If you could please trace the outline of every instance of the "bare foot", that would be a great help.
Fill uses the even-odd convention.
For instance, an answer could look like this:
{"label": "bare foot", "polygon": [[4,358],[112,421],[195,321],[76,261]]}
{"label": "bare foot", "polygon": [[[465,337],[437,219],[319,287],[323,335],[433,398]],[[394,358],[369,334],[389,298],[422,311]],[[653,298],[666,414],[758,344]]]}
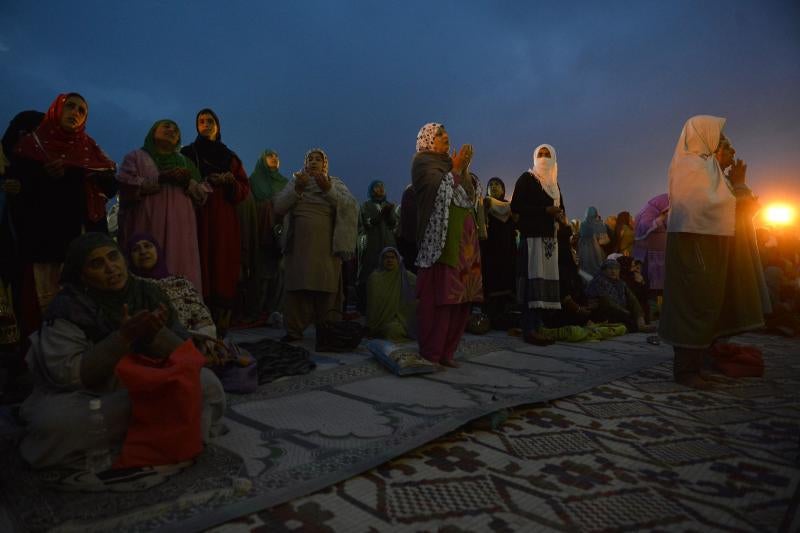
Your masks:
{"label": "bare foot", "polygon": [[443,360],[439,362],[443,367],[458,368],[462,365],[453,360]]}

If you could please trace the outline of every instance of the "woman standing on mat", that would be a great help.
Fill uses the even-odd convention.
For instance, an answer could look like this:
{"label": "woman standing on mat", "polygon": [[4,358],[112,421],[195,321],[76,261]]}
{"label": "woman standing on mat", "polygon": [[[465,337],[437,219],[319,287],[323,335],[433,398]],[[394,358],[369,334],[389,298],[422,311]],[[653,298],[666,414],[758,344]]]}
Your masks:
{"label": "woman standing on mat", "polygon": [[286,334],[282,340],[289,342],[302,339],[304,331],[311,323],[320,323],[325,320],[328,311],[341,309],[342,259],[351,257],[355,251],[357,237],[358,203],[342,180],[329,174],[328,157],[321,149],[315,148],[306,153],[304,169],[295,173],[293,178],[275,197],[274,203],[276,214],[284,217],[283,244],[285,267],[285,306],[284,319]]}
{"label": "woman standing on mat", "polygon": [[664,303],[658,334],[674,348],[674,378],[676,382],[693,388],[708,389],[712,385],[701,371],[710,346],[716,339],[760,327],[764,322],[763,314],[770,310],[752,223],[758,203],[746,184],[746,164],[740,159],[734,159],[735,150],[722,132],[726,122],[724,118],[701,115],[690,118],[684,125],[669,168],[669,216],[667,225],[666,268],[664,287]]}
{"label": "woman standing on mat", "polygon": [[539,331],[543,327],[542,309],[561,309],[560,299],[557,235],[558,223],[567,224],[563,206],[563,200],[557,178],[558,170],[555,148],[544,143],[533,151],[533,166],[518,178],[511,205],[512,212],[519,215],[518,226],[520,233],[520,241],[517,266],[518,286],[520,290],[519,300],[523,306],[523,337],[526,342],[538,345],[548,345],[554,342]]}
{"label": "woman standing on mat", "polygon": [[454,355],[464,331],[469,315],[471,303],[483,301],[480,252],[476,221],[474,213],[475,192],[468,168],[473,154],[472,145],[463,145],[458,153],[449,154],[450,146],[448,133],[440,123],[430,123],[423,126],[417,135],[416,150],[411,169],[413,187],[416,194],[418,254],[417,258],[418,336],[421,355],[433,362],[450,367],[458,367]]}

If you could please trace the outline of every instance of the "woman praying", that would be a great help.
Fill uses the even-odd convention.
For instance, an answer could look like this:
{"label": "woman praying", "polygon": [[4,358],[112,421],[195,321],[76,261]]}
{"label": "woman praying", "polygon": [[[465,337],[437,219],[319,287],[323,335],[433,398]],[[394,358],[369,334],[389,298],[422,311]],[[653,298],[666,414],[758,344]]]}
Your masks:
{"label": "woman praying", "polygon": [[65,93],[56,97],[43,120],[33,132],[23,137],[17,144],[11,159],[13,174],[20,182],[19,208],[15,222],[22,261],[33,263],[33,273],[39,305],[43,311],[58,291],[60,271],[68,245],[74,238],[87,231],[108,232],[105,207],[106,200],[116,194],[115,164],[85,131],[89,110],[88,102],[78,93]]}
{"label": "woman praying", "polygon": [[700,115],[687,120],[679,137],[669,169],[669,198],[670,210],[667,225],[666,266],[664,286],[664,302],[658,333],[674,350],[674,378],[676,382],[693,388],[708,389],[712,386],[703,370],[704,360],[713,342],[719,338],[758,328],[764,324],[764,313],[771,311],[753,229],[752,219],[758,206],[757,201],[746,184],[747,165],[740,159],[734,158],[736,152],[723,132],[726,120],[719,117]]}
{"label": "woman praying", "polygon": [[[90,425],[88,403],[91,398],[101,398],[111,456],[115,456],[121,446],[131,419],[131,405],[128,393],[115,374],[115,368],[123,357],[133,352],[157,359],[164,359],[183,344],[188,335],[179,322],[165,294],[156,286],[128,273],[124,257],[116,242],[107,235],[99,233],[86,233],[74,240],[67,250],[61,279],[63,287],[48,309],[41,328],[32,336],[27,361],[34,378],[34,391],[22,405],[20,414],[27,424],[26,433],[20,445],[20,454],[33,468],[56,467],[84,468],[87,451],[98,445],[87,430]],[[226,403],[223,387],[212,371],[202,368],[199,377],[203,398],[201,421],[204,441],[217,432]]]}
{"label": "woman praying", "polygon": [[240,159],[221,141],[221,127],[217,115],[209,108],[198,111],[196,118],[197,137],[194,142],[181,150],[197,167],[209,191],[205,204],[199,209],[197,217],[198,235],[204,299],[211,309],[220,335],[224,336],[230,324],[231,314],[235,302],[241,269],[241,241],[239,221],[235,208],[249,193],[249,180]]}
{"label": "woman praying", "polygon": [[518,178],[511,204],[512,212],[519,216],[518,225],[520,233],[520,241],[517,265],[518,286],[520,291],[519,300],[523,307],[523,339],[527,342],[538,345],[553,344],[552,340],[539,331],[543,325],[542,310],[547,309],[561,309],[559,282],[557,233],[558,222],[566,224],[562,197],[558,181],[558,169],[555,149],[550,145],[542,144],[533,151],[533,166]]}
{"label": "woman praying", "polygon": [[359,217],[359,249],[357,290],[358,298],[358,305],[360,312],[365,312],[367,297],[367,280],[372,273],[380,264],[379,256],[384,248],[396,246],[394,231],[398,224],[398,218],[394,204],[387,201],[384,183],[379,180],[373,180],[368,187],[368,200],[362,204]]}
{"label": "woman praying", "polygon": [[505,183],[499,177],[493,177],[487,183],[487,194],[481,207],[485,213],[487,239],[480,242],[485,302],[484,309],[493,325],[506,316],[514,301],[515,284],[516,226],[511,210],[511,202],[506,199]]}
{"label": "woman praying", "polygon": [[285,188],[276,195],[274,200],[276,215],[284,217],[283,242],[286,293],[284,311],[284,321],[286,333],[282,340],[289,342],[301,340],[306,329],[312,323],[318,324],[324,321],[328,312],[341,309],[341,289],[342,259],[352,257],[356,248],[357,233],[358,203],[342,180],[329,174],[328,156],[318,147],[307,152],[303,170],[295,173]]}
{"label": "woman praying", "polygon": [[416,196],[418,253],[417,258],[418,338],[421,355],[432,362],[449,367],[461,366],[453,359],[467,322],[472,302],[483,302],[480,249],[474,210],[475,192],[469,172],[469,166],[473,153],[472,145],[463,145],[459,151],[450,155],[450,145],[448,133],[440,123],[428,123],[421,128],[417,136],[416,151],[411,167],[412,183]]}
{"label": "woman praying", "polygon": [[162,259],[168,272],[185,277],[192,283],[197,290],[202,290],[202,282],[197,231],[196,208],[206,201],[207,191],[200,181],[200,175],[194,164],[179,152],[181,135],[178,125],[173,120],[163,119],[155,122],[146,135],[142,148],[132,151],[125,156],[117,177],[120,184],[119,241],[124,250],[132,247],[131,238],[134,234],[147,234],[157,241],[164,252]]}

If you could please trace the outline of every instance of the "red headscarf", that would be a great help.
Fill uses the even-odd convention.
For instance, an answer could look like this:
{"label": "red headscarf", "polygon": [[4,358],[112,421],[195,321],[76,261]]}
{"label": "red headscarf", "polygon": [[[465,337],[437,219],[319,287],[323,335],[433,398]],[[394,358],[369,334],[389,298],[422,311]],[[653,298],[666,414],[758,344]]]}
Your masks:
{"label": "red headscarf", "polygon": [[28,159],[45,162],[59,158],[63,160],[65,165],[94,171],[107,170],[114,170],[116,165],[100,148],[94,140],[85,133],[86,121],[74,132],[67,132],[59,125],[65,101],[71,96],[83,97],[76,93],[65,93],[57,96],[51,105],[44,119],[34,132],[22,138],[18,144],[15,151],[17,155]]}

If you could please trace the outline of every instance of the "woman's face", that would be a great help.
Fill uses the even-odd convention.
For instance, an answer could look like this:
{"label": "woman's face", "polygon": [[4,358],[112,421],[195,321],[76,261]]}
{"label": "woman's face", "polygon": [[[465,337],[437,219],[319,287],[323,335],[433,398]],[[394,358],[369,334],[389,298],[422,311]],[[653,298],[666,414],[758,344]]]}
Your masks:
{"label": "woman's face", "polygon": [[613,280],[617,280],[620,279],[620,268],[608,267],[603,270],[604,275]]}
{"label": "woman's face", "polygon": [[536,155],[537,159],[543,157],[548,158],[552,158],[552,156],[550,151],[547,147],[544,147],[540,148]]}
{"label": "woman's face", "polygon": [[383,256],[383,266],[384,270],[391,271],[395,271],[398,267],[398,260],[397,255],[392,251],[388,251]]}
{"label": "woman's face", "polygon": [[131,262],[136,268],[142,271],[148,271],[155,267],[158,259],[158,253],[154,244],[147,240],[140,240],[134,244],[131,250]]}
{"label": "woman's face", "polygon": [[87,257],[82,270],[82,280],[85,285],[95,289],[107,291],[119,290],[125,287],[128,279],[128,270],[123,255],[116,247],[107,245],[96,248]]}
{"label": "woman's face", "polygon": [[154,132],[154,141],[157,143],[169,144],[171,146],[177,145],[180,135],[177,125],[171,122],[166,121],[159,123]]}
{"label": "woman's face", "polygon": [[385,191],[383,183],[376,183],[373,187],[372,191],[374,196],[378,198],[385,196]]}
{"label": "woman's face", "polygon": [[434,137],[433,144],[433,152],[440,153],[449,153],[450,147],[449,138],[448,134],[442,126],[439,130]]}
{"label": "woman's face", "polygon": [[219,132],[219,127],[213,115],[206,113],[202,113],[197,120],[197,129],[199,134],[209,140],[216,140]]}
{"label": "woman's face", "polygon": [[278,155],[274,153],[269,153],[271,154],[266,155],[264,159],[266,166],[272,170],[278,170],[280,162]]}
{"label": "woman's face", "polygon": [[504,193],[503,186],[497,181],[492,181],[489,185],[489,192],[490,196],[501,201],[504,197]]}
{"label": "woman's face", "polygon": [[67,98],[63,106],[60,121],[60,125],[66,132],[75,132],[84,124],[88,115],[88,107],[85,101],[79,97],[74,95]]}
{"label": "woman's face", "polygon": [[716,152],[714,154],[721,168],[724,169],[733,164],[734,158],[736,152],[729,140],[724,134],[721,134],[719,145]]}
{"label": "woman's face", "polygon": [[318,152],[313,152],[309,154],[306,163],[306,167],[308,171],[312,174],[322,174],[324,167],[324,158],[322,154]]}

